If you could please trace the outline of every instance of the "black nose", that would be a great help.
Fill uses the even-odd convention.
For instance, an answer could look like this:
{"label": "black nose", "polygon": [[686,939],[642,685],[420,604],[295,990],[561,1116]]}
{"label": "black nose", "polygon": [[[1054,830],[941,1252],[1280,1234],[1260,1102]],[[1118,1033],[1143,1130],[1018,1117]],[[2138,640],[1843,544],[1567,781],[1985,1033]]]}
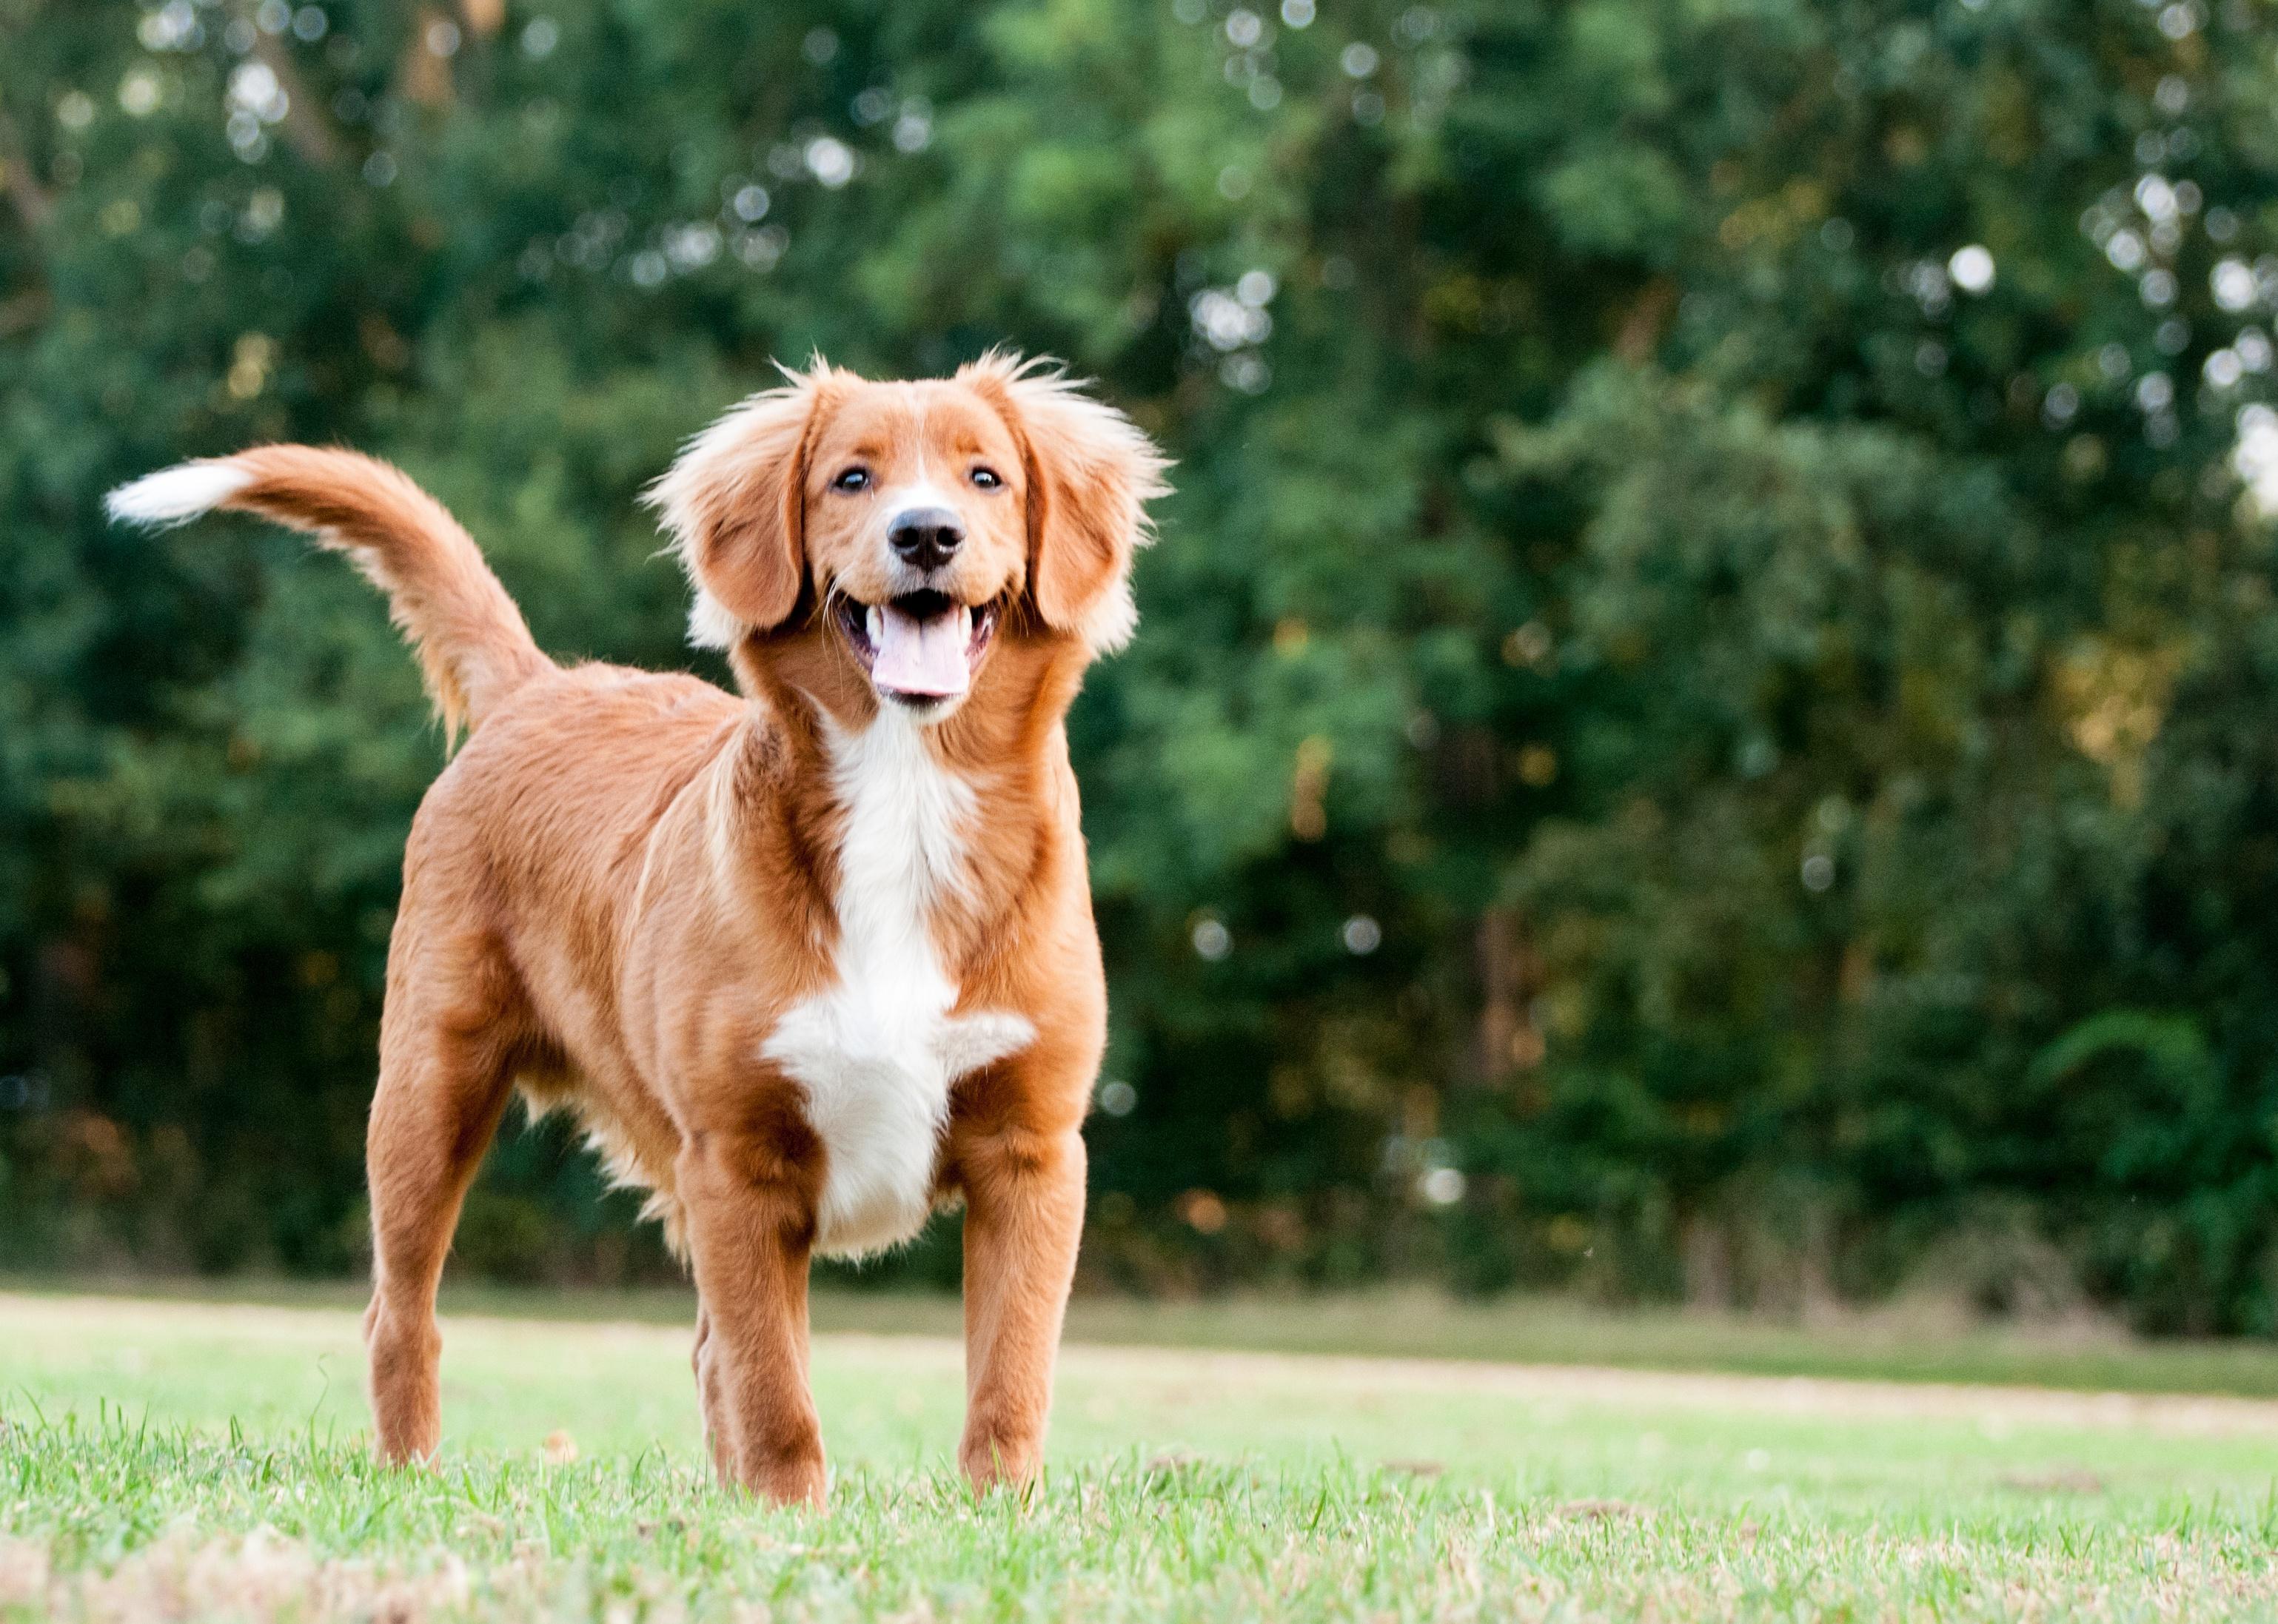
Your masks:
{"label": "black nose", "polygon": [[919,569],[930,570],[946,563],[965,539],[965,527],[954,514],[941,507],[908,509],[898,514],[889,524],[888,543],[900,558]]}

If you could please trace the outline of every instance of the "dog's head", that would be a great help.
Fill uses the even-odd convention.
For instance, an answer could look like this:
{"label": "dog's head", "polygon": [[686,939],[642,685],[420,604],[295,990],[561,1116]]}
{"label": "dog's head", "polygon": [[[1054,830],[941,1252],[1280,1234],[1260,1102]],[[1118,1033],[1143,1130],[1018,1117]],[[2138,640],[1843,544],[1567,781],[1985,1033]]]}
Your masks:
{"label": "dog's head", "polygon": [[1164,461],[1136,427],[1052,370],[993,353],[944,380],[874,383],[818,361],[782,386],[746,400],[696,439],[651,492],[697,591],[690,633],[697,643],[757,655],[771,649],[798,664],[798,685],[829,703],[861,693],[928,721],[951,714],[981,681],[1000,641],[1056,644],[1089,656],[1120,645],[1135,623],[1128,577],[1135,548],[1146,538],[1145,502],[1163,491]]}

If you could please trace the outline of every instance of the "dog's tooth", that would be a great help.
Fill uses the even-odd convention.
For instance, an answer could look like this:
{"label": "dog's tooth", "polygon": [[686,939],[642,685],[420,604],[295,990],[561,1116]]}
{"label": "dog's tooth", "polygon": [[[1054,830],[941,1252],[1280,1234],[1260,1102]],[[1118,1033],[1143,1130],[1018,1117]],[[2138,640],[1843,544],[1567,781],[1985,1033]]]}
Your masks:
{"label": "dog's tooth", "polygon": [[873,606],[867,608],[867,634],[871,644],[875,646],[883,644],[883,616],[881,607]]}
{"label": "dog's tooth", "polygon": [[973,632],[974,612],[971,606],[967,605],[960,605],[959,608],[959,636],[965,640],[969,641]]}

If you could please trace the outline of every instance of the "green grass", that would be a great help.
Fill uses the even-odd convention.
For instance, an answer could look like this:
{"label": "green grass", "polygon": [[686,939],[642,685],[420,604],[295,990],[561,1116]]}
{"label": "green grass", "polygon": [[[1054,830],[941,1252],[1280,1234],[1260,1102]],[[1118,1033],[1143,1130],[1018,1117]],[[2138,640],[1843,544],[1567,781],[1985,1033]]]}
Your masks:
{"label": "green grass", "polygon": [[[1439,1358],[1502,1362],[2027,1385],[2089,1391],[2212,1393],[2278,1399],[2278,1344],[2238,1340],[2137,1340],[2107,1322],[2009,1325],[1972,1318],[1950,1303],[1915,1300],[1883,1309],[1832,1313],[1806,1325],[1756,1315],[1659,1308],[1606,1309],[1569,1297],[1522,1297],[1469,1304],[1424,1290],[1278,1298],[1250,1295],[1173,1303],[1082,1296],[1070,1308],[1069,1339],[1101,1345]],[[443,1294],[444,1313],[509,1318],[626,1321],[678,1327],[693,1323],[694,1299],[686,1290],[584,1291],[448,1285]],[[960,1308],[954,1296],[822,1285],[814,1296],[813,1319],[818,1332],[959,1335]],[[121,1294],[267,1306],[362,1308],[363,1285],[260,1279],[134,1281]],[[0,1276],[0,1292],[73,1296],[86,1284]]]}
{"label": "green grass", "polygon": [[[834,1508],[823,1517],[770,1512],[712,1489],[700,1465],[684,1325],[447,1317],[445,1460],[434,1473],[385,1473],[366,1461],[355,1315],[343,1308],[227,1306],[16,1294],[0,1301],[0,1617],[1227,1618],[1696,1617],[2278,1617],[2278,1405],[2232,1398],[2114,1395],[1072,1345],[1064,1361],[1049,1474],[1037,1494],[973,1504],[948,1468],[961,1396],[959,1350],[947,1338],[825,1332],[813,1367],[834,1468]],[[1279,1340],[1325,1334],[1290,1305]]]}

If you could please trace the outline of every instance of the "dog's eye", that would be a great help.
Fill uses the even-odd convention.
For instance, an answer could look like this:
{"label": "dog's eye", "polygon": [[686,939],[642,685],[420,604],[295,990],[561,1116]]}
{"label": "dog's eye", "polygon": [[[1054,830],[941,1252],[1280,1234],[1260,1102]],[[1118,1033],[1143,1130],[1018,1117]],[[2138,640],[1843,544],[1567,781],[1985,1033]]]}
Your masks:
{"label": "dog's eye", "polygon": [[850,493],[861,492],[869,486],[871,476],[868,469],[858,466],[845,469],[832,481],[832,489]]}
{"label": "dog's eye", "polygon": [[982,466],[973,469],[969,477],[973,484],[978,488],[984,490],[994,490],[1002,486],[1003,479],[994,469]]}

